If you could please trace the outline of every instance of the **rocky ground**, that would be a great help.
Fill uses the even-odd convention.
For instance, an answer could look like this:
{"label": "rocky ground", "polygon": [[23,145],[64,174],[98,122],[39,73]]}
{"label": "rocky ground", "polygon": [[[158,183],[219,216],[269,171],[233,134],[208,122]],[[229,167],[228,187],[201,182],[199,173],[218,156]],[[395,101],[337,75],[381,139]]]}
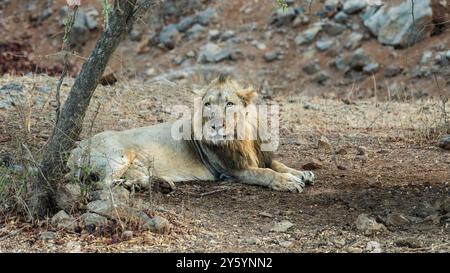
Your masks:
{"label": "rocky ground", "polygon": [[[291,167],[314,170],[318,178],[316,184],[307,188],[300,194],[277,192],[258,187],[224,182],[219,183],[209,182],[182,183],[170,194],[150,192],[128,192],[123,189],[115,189],[115,203],[126,202],[127,206],[119,206],[119,215],[133,215],[139,221],[128,221],[127,217],[117,218],[103,209],[105,201],[91,201],[106,193],[97,192],[97,196],[83,196],[72,204],[75,208],[57,214],[53,218],[41,221],[34,227],[11,214],[0,223],[0,251],[67,252],[167,252],[175,251],[254,252],[450,252],[449,139],[445,140],[442,101],[431,99],[407,101],[344,100],[278,95],[264,101],[280,104],[281,110],[281,142],[277,157]],[[171,114],[173,105],[190,103],[194,95],[191,85],[170,82],[148,83],[130,81],[112,86],[99,86],[87,117],[83,137],[108,129],[125,129],[172,120]],[[0,94],[8,93],[15,103],[0,110],[0,154],[20,158],[17,143],[25,143],[33,156],[37,158],[50,133],[55,107],[54,95],[57,79],[45,76],[7,77],[0,79]],[[20,184],[25,178],[8,173],[2,176],[2,182]],[[63,85],[62,96],[63,100],[74,80],[68,78]],[[129,212],[129,207],[138,208],[139,212]],[[18,200],[14,206],[23,206]]]}
{"label": "rocky ground", "polygon": [[[279,92],[329,98],[338,97],[398,99],[448,95],[449,86],[450,2],[434,0],[416,1],[414,8],[414,21],[411,15],[411,3],[405,0],[383,1],[383,6],[370,6],[364,1],[343,0],[311,1],[286,1],[287,9],[279,9],[273,0],[255,1],[232,0],[228,1],[183,0],[167,2],[137,24],[110,62],[107,73],[114,73],[119,80],[137,79],[142,80],[168,79],[172,81],[189,78],[209,78],[211,74],[222,72],[233,74],[245,81],[255,83],[267,97]],[[20,74],[30,71],[30,62],[35,71],[46,71],[57,74],[61,58],[60,54],[64,17],[67,13],[63,0],[37,1],[30,0],[4,1],[0,6],[0,32],[4,35],[0,47],[0,56],[17,57],[12,61],[3,63],[2,71],[15,71]],[[99,1],[86,0],[78,14],[72,35],[68,38],[77,54],[71,58],[72,73],[76,73],[84,59],[92,48],[104,22]],[[27,56],[25,60],[16,56]]]}

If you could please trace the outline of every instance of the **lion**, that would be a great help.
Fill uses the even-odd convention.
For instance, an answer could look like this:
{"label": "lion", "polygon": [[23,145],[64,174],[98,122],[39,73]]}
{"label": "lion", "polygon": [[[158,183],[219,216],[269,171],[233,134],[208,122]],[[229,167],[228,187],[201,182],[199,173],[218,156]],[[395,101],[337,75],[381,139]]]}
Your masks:
{"label": "lion", "polygon": [[[188,138],[177,138],[173,136],[175,122],[170,122],[122,131],[105,131],[80,142],[78,146],[71,151],[67,164],[70,171],[69,176],[79,179],[84,175],[95,176],[101,185],[110,187],[116,183],[122,182],[129,186],[135,185],[148,189],[153,181],[166,181],[173,190],[176,182],[199,181],[216,181],[227,180],[266,187],[277,191],[302,192],[306,184],[314,184],[315,177],[312,172],[295,170],[274,159],[272,151],[262,150],[263,142],[258,133],[258,123],[254,123],[255,112],[250,110],[255,108],[256,91],[251,87],[243,88],[231,77],[220,76],[200,90],[201,105],[188,121],[191,131]],[[238,138],[235,131],[239,125],[244,133]],[[231,116],[224,122],[221,118]]]}

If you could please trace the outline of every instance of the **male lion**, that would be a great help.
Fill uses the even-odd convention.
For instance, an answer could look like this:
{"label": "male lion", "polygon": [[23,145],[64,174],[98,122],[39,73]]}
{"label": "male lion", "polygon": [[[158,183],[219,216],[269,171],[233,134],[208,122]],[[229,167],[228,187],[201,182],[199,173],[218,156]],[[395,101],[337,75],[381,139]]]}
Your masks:
{"label": "male lion", "polygon": [[[173,137],[174,123],[166,123],[118,132],[114,131],[103,132],[83,141],[72,151],[68,161],[68,166],[71,170],[69,175],[79,178],[88,171],[88,175],[95,174],[103,185],[109,186],[118,181],[126,180],[126,184],[148,187],[154,178],[165,181],[174,189],[174,182],[189,181],[214,181],[227,179],[243,183],[263,186],[279,191],[302,192],[305,185],[314,183],[314,174],[308,171],[302,172],[288,167],[272,158],[272,152],[261,149],[262,143],[256,123],[249,121],[249,109],[255,106],[254,101],[256,93],[251,87],[244,89],[234,80],[221,76],[202,89],[201,107],[189,121],[192,132],[189,139],[178,139]],[[233,138],[236,128],[240,125],[245,137]],[[222,121],[224,116],[232,116],[226,122]],[[200,114],[200,119],[196,118]]]}

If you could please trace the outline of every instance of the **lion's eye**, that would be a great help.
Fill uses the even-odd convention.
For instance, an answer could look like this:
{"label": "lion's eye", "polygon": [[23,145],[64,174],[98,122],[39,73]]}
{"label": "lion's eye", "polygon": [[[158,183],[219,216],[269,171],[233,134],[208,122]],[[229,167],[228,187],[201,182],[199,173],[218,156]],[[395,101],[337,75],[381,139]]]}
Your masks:
{"label": "lion's eye", "polygon": [[232,102],[227,102],[226,106],[229,107],[234,106],[234,103]]}
{"label": "lion's eye", "polygon": [[210,102],[205,102],[204,105],[205,106],[207,107],[211,105]]}

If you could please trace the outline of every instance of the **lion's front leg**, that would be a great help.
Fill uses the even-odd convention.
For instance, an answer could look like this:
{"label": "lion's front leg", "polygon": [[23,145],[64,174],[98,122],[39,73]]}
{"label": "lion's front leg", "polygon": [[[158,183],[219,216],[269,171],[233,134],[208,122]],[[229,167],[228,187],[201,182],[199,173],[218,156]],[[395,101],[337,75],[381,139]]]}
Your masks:
{"label": "lion's front leg", "polygon": [[243,183],[262,186],[270,188],[274,190],[281,191],[302,192],[305,185],[301,178],[300,178],[288,173],[280,173],[268,168],[250,168],[250,169],[235,171],[233,172],[233,176]]}
{"label": "lion's front leg", "polygon": [[270,167],[272,169],[277,172],[282,173],[289,173],[301,179],[307,185],[313,185],[315,181],[315,176],[313,172],[309,171],[299,171],[292,168],[287,167],[287,166],[280,162],[275,160],[272,160]]}

